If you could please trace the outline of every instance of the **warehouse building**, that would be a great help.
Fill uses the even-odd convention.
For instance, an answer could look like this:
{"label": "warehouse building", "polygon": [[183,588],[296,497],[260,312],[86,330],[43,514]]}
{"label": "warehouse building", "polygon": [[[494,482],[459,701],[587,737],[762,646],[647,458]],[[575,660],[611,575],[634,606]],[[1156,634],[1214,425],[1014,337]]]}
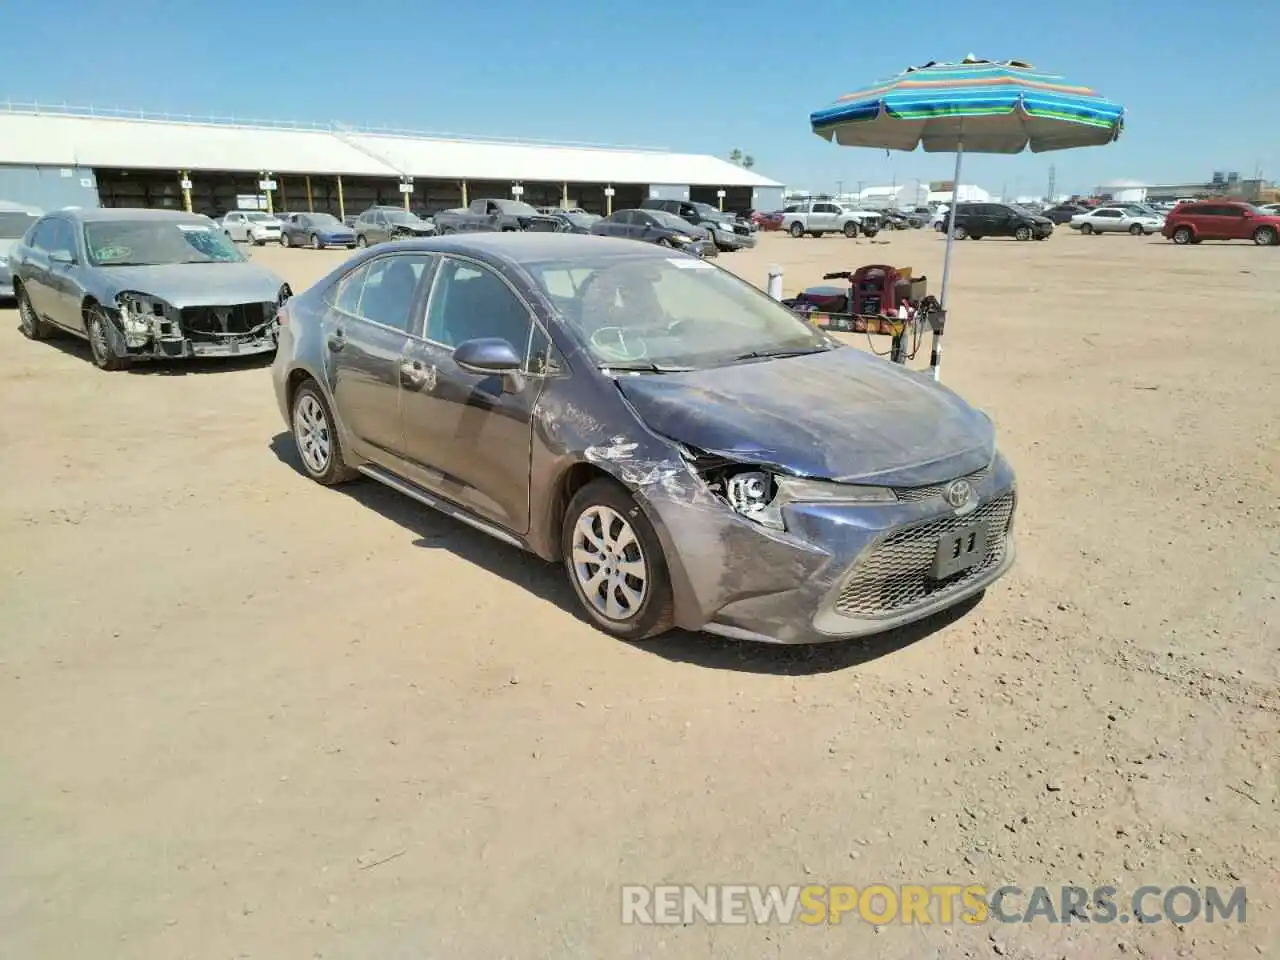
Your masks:
{"label": "warehouse building", "polygon": [[518,197],[536,206],[579,206],[597,214],[635,206],[648,197],[690,199],[737,211],[780,208],[784,185],[718,157],[640,149],[448,138],[367,132],[338,126],[265,125],[9,108],[0,111],[0,199],[50,209],[62,206],[186,208],[209,215],[247,208],[356,214],[374,204],[401,204],[423,215],[481,198]]}

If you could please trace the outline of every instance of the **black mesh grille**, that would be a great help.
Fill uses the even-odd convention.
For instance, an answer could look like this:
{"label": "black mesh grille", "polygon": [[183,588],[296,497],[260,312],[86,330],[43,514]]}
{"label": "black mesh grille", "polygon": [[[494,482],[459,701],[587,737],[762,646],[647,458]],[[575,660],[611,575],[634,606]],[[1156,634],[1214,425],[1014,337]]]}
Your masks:
{"label": "black mesh grille", "polygon": [[[962,517],[948,516],[894,532],[873,546],[856,562],[840,590],[834,605],[837,612],[845,616],[863,618],[884,617],[909,612],[911,608],[957,591],[981,577],[1003,561],[1007,547],[1007,536],[1014,509],[1015,497],[1011,491],[984,504],[972,513]],[[987,522],[988,538],[986,553],[976,565],[945,580],[933,580],[930,575],[940,539],[945,534],[981,520]]]}

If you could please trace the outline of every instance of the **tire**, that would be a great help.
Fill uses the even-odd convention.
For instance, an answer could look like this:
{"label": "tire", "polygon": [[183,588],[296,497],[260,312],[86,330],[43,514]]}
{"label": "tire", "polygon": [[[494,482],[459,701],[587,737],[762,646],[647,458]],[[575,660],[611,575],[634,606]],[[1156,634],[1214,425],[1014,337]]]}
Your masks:
{"label": "tire", "polygon": [[1091,224],[1087,223],[1082,223],[1080,227],[1080,233],[1083,235],[1089,235],[1094,233],[1094,229]]}
{"label": "tire", "polygon": [[319,250],[324,249],[324,246],[319,239],[318,234],[313,233],[310,238],[311,247],[315,250]]}
{"label": "tire", "polygon": [[1032,232],[1030,228],[1025,226],[1020,226],[1015,229],[1014,236],[1016,240],[1025,242],[1030,240],[1032,237]]}
{"label": "tire", "polygon": [[368,246],[368,241],[366,236],[362,234],[358,234],[356,240],[356,246],[360,248],[364,248]]}
{"label": "tire", "polygon": [[1129,234],[1133,236],[1142,236],[1146,233],[1140,224],[1134,224],[1129,229]]}
{"label": "tire", "polygon": [[25,289],[19,286],[16,291],[16,297],[19,315],[20,328],[24,336],[31,340],[38,341],[46,339],[52,333],[50,326],[41,319],[31,305]]}
{"label": "tire", "polygon": [[956,240],[965,240],[969,235],[967,229],[962,225],[958,224],[954,226],[953,235]]}
{"label": "tire", "polygon": [[282,232],[279,242],[282,247],[288,247],[292,244],[287,233],[288,232]]}
{"label": "tire", "polygon": [[313,380],[306,380],[297,390],[294,396],[290,413],[290,426],[296,449],[306,475],[322,485],[331,486],[354,479],[358,474],[346,465],[332,414],[323,393]]}
{"label": "tire", "polygon": [[[661,543],[639,504],[624,490],[611,480],[599,479],[588,484],[575,494],[565,511],[561,540],[567,578],[582,608],[591,622],[603,631],[621,640],[636,641],[666,632],[673,626],[673,594]],[[604,581],[595,582],[603,573]]]}
{"label": "tire", "polygon": [[855,240],[858,235],[858,224],[854,221],[848,221],[843,226],[843,233],[846,238]]}
{"label": "tire", "polygon": [[99,369],[106,371],[116,371],[124,369],[128,366],[128,359],[115,353],[111,343],[113,322],[100,306],[95,305],[89,309],[86,321],[86,330],[93,362]]}
{"label": "tire", "polygon": [[1195,238],[1194,233],[1190,227],[1184,226],[1179,226],[1173,233],[1171,238],[1174,243],[1180,245],[1185,245],[1193,242]]}
{"label": "tire", "polygon": [[1277,233],[1275,228],[1264,226],[1256,229],[1252,235],[1253,242],[1257,245],[1262,246],[1268,246],[1277,244]]}
{"label": "tire", "polygon": [[801,238],[805,232],[802,225],[798,220],[791,225],[788,231],[793,238]]}
{"label": "tire", "polygon": [[664,247],[672,247],[673,245],[672,241],[668,237],[662,236],[664,237],[659,237],[656,241],[656,245]]}
{"label": "tire", "polygon": [[984,235],[976,234],[970,234],[968,239],[978,241],[982,239]]}

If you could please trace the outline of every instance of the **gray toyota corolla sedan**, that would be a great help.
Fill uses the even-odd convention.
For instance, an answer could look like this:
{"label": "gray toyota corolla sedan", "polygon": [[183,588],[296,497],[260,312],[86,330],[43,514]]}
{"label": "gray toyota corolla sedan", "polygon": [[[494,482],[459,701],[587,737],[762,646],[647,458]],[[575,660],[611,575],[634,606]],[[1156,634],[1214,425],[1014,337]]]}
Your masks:
{"label": "gray toyota corolla sedan", "polygon": [[9,260],[22,331],[28,338],[40,341],[58,329],[87,339],[95,365],[104,370],[119,370],[135,361],[160,358],[246,355],[269,352],[276,347],[276,311],[291,291],[276,274],[248,261],[207,217],[183,212],[145,209],[68,209],[47,214],[35,223],[13,249]]}
{"label": "gray toyota corolla sedan", "polygon": [[494,233],[400,242],[357,256],[284,306],[274,372],[275,393],[308,475],[329,485],[363,474],[510,544],[563,564],[583,610],[603,631],[628,640],[649,637],[675,626],[752,640],[800,643],[861,636],[915,620],[980,592],[1013,564],[1014,472],[995,448],[993,423],[954,393],[922,375],[837,343],[734,275],[692,256],[638,242],[562,234]]}

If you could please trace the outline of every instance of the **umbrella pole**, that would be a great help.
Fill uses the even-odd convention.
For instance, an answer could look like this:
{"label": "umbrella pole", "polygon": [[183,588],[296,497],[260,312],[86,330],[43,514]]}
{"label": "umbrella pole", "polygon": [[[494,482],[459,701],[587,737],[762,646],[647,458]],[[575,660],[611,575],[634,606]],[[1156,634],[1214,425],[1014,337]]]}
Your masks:
{"label": "umbrella pole", "polygon": [[940,380],[940,365],[942,353],[942,340],[947,314],[948,291],[955,223],[963,155],[963,142],[957,146],[953,179],[952,199],[947,219],[947,237],[940,294],[941,316],[933,331],[931,353],[931,373],[935,381]]}

